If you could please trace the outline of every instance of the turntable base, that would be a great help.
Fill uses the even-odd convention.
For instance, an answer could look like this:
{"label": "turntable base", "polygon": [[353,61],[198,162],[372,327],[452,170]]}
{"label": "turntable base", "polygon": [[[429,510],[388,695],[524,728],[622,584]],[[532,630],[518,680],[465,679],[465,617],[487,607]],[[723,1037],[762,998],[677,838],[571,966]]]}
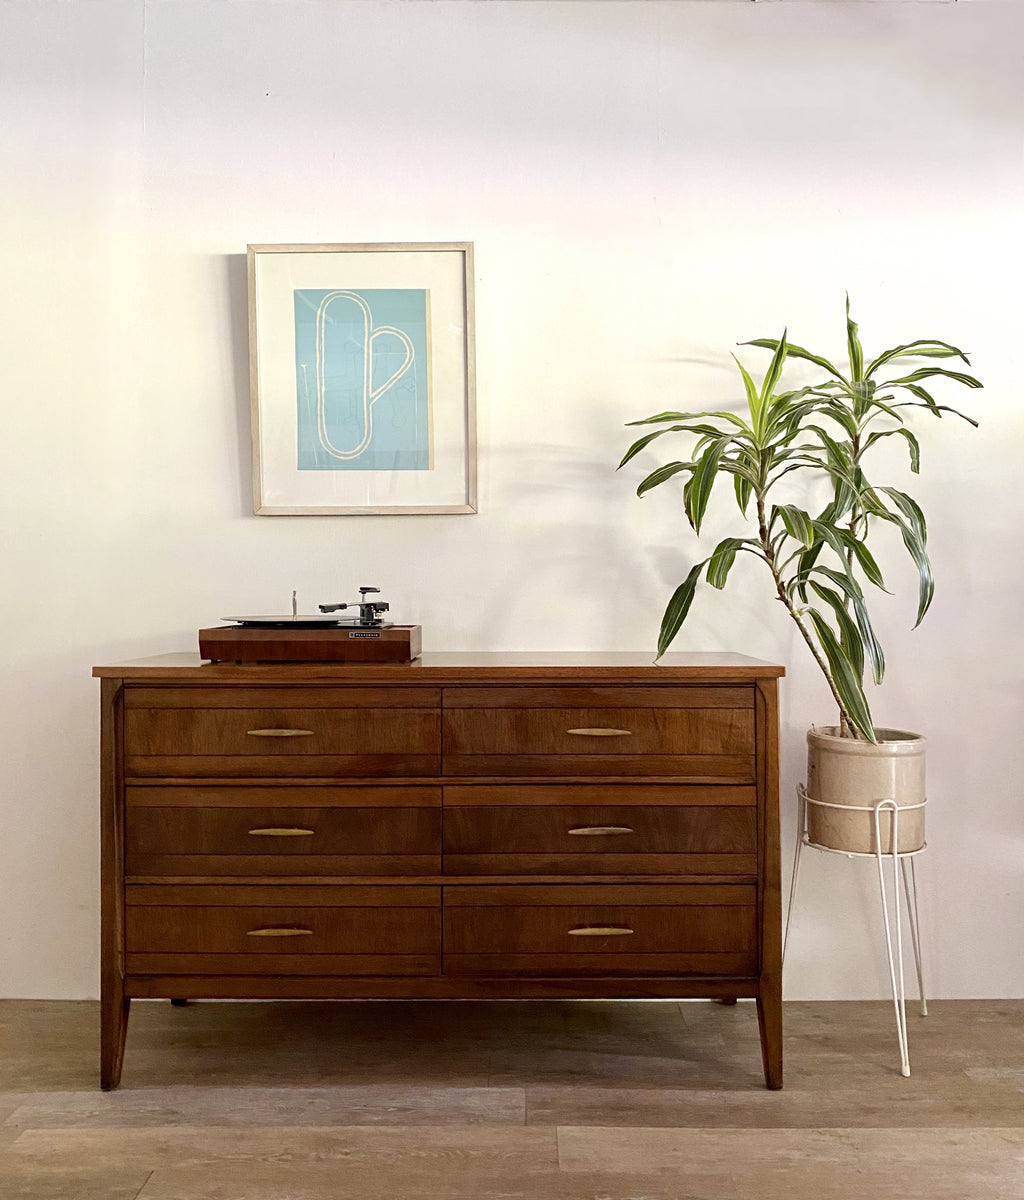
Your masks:
{"label": "turntable base", "polygon": [[421,627],[417,625],[389,625],[377,627],[338,626],[323,628],[294,626],[290,628],[275,627],[265,628],[235,625],[199,630],[199,652],[203,659],[218,662],[264,663],[269,662],[318,662],[351,663],[407,662],[419,657],[422,643]]}

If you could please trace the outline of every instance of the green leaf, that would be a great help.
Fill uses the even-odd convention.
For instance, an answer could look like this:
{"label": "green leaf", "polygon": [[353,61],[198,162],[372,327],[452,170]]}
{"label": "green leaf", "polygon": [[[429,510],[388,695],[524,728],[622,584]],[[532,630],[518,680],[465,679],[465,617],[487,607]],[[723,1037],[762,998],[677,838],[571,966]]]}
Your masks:
{"label": "green leaf", "polygon": [[724,539],[717,545],[708,562],[706,577],[708,583],[719,590],[724,587],[738,551],[745,545],[758,545],[751,539],[745,539],[732,537]]}
{"label": "green leaf", "polygon": [[763,413],[770,399],[779,380],[787,354],[787,343],[786,339],[787,331],[785,329],[773,356],[772,361],[762,383],[759,411]]}
{"label": "green leaf", "polygon": [[727,445],[728,439],[720,438],[709,445],[696,464],[691,478],[686,511],[694,530],[699,534],[701,525],[718,472],[719,463]]}
{"label": "green leaf", "polygon": [[917,567],[919,575],[919,600],[914,629],[920,624],[927,612],[934,595],[934,579],[927,551],[922,543],[904,523],[900,522],[899,527],[906,547]]}
{"label": "green leaf", "polygon": [[748,477],[743,473],[739,471],[734,471],[734,488],[737,504],[741,513],[745,516],[752,492],[752,484]]}
{"label": "green leaf", "polygon": [[846,570],[836,570],[830,567],[815,564],[813,571],[827,578],[843,591],[846,596],[852,601],[862,599],[863,595],[861,587],[855,578]]}
{"label": "green leaf", "polygon": [[[807,599],[807,582],[811,573],[814,569],[823,547],[823,543],[817,542],[800,556],[798,568],[791,584],[804,603]],[[792,598],[792,590],[790,594]]]}
{"label": "green leaf", "polygon": [[906,548],[918,569],[919,583],[918,607],[914,628],[920,624],[930,605],[934,592],[934,580],[926,547],[926,534],[923,514],[917,505],[907,496],[891,488],[877,489],[892,497],[905,515],[906,519],[884,509],[876,514],[896,524],[900,531]]}
{"label": "green leaf", "polygon": [[877,431],[869,435],[864,444],[865,451],[878,441],[884,438],[896,435],[902,436],[908,442],[910,453],[910,464],[912,473],[919,474],[920,466],[920,446],[915,436],[907,429],[902,426],[896,429],[883,431]]}
{"label": "green leaf", "polygon": [[864,669],[864,652],[859,629],[847,610],[843,597],[831,589],[810,580],[810,586],[816,594],[830,605],[835,616],[840,635],[840,644],[857,675],[862,678]]}
{"label": "green leaf", "polygon": [[883,413],[888,415],[901,425],[905,422],[899,413],[896,405],[888,403],[894,400],[894,396],[888,394],[883,397],[873,397],[870,406],[871,412],[864,424]]}
{"label": "green leaf", "polygon": [[891,498],[909,522],[922,543],[927,542],[927,530],[925,516],[918,504],[909,495],[891,487],[880,486],[877,490]]}
{"label": "green leaf", "polygon": [[814,609],[807,609],[814,624],[819,643],[827,659],[832,680],[843,706],[844,714],[854,728],[867,740],[872,743],[876,742],[870,710],[864,693],[860,675],[855,670],[825,618]]}
{"label": "green leaf", "polygon": [[[874,682],[879,685],[884,677],[885,663],[882,648],[874,632],[865,603],[861,595],[848,593],[845,598],[828,588],[824,588],[813,579],[808,579],[809,586],[834,608],[841,633],[841,644],[847,652],[852,665],[856,667],[859,678],[863,679],[864,659],[865,652],[871,664]],[[853,617],[848,613],[847,604],[853,609]]]}
{"label": "green leaf", "polygon": [[852,549],[867,579],[874,585],[884,591],[889,591],[885,586],[883,577],[877,563],[865,543],[848,531],[841,532],[844,544]]}
{"label": "green leaf", "polygon": [[821,406],[819,410],[821,414],[840,425],[846,435],[852,439],[857,436],[858,428],[854,415],[843,403],[831,398],[825,405]]}
{"label": "green leaf", "polygon": [[655,487],[685,470],[692,470],[694,464],[690,462],[681,462],[677,461],[663,465],[647,476],[637,487],[636,494],[641,497]]}
{"label": "green leaf", "polygon": [[977,429],[979,422],[956,409],[943,405],[939,405],[930,394],[922,386],[911,384],[902,384],[901,387],[915,395],[924,402],[921,406],[904,401],[899,407],[926,407],[936,416],[940,418],[943,412],[948,412],[960,417]]}
{"label": "green leaf", "polygon": [[747,402],[751,420],[751,425],[756,435],[760,422],[760,413],[761,403],[759,394],[752,378],[747,370],[737,357],[732,355],[741,373],[744,384]]}
{"label": "green leaf", "polygon": [[773,520],[776,513],[782,520],[787,533],[793,538],[809,548],[813,545],[815,540],[811,519],[805,511],[794,505],[783,505],[773,507]]}
{"label": "green leaf", "polygon": [[873,682],[877,685],[882,683],[885,670],[885,660],[882,648],[874,632],[865,602],[861,599],[853,601],[854,614],[861,637],[861,641],[872,667]]}
{"label": "green leaf", "polygon": [[947,378],[971,388],[982,388],[983,384],[973,376],[941,367],[923,367],[904,377],[888,381],[880,386],[884,387],[903,386],[914,383],[927,378],[940,377]]}
{"label": "green leaf", "polygon": [[846,318],[848,350],[851,366],[851,375],[854,382],[863,381],[863,349],[858,334],[858,325],[850,318],[850,304],[848,293],[846,299]]}
{"label": "green leaf", "polygon": [[662,621],[658,643],[657,658],[661,658],[671,644],[685,620],[693,601],[700,573],[708,560],[704,560],[693,567],[682,584],[677,587],[666,608]]}
{"label": "green leaf", "polygon": [[807,431],[814,433],[822,442],[827,454],[827,469],[837,484],[843,482],[856,491],[857,482],[849,446],[838,442],[819,426],[815,425],[807,425]]}
{"label": "green leaf", "polygon": [[884,352],[871,363],[865,373],[865,378],[870,378],[876,369],[889,361],[897,358],[912,357],[946,358],[957,357],[970,366],[969,358],[956,347],[935,339],[922,339],[917,341],[898,346]]}
{"label": "green leaf", "polygon": [[626,423],[626,428],[655,423],[662,423],[668,421],[688,422],[695,421],[705,421],[710,418],[719,418],[730,422],[742,428],[746,428],[746,424],[737,414],[724,410],[717,410],[695,413],[668,412],[652,416],[644,419]]}
{"label": "green leaf", "polygon": [[812,524],[813,534],[829,546],[842,562],[844,571],[848,574],[848,569],[846,559],[846,547],[841,534],[831,523],[814,520]]}
{"label": "green leaf", "polygon": [[638,453],[651,442],[669,430],[657,430],[639,439],[631,445],[622,459],[619,464],[619,469],[628,462]]}
{"label": "green leaf", "polygon": [[[844,379],[838,369],[827,360],[814,354],[802,347],[788,342],[787,349],[787,357],[809,361],[821,367],[841,381]],[[778,339],[755,339],[738,344],[777,350],[779,345]]]}

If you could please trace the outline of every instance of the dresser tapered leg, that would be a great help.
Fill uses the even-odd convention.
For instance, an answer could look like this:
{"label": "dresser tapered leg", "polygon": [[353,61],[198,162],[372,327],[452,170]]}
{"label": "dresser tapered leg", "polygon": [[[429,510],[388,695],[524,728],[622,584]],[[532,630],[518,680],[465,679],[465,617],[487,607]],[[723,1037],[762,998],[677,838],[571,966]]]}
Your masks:
{"label": "dresser tapered leg", "polygon": [[770,993],[757,997],[757,1008],[765,1082],[768,1089],[777,1090],[783,1087],[782,1012],[781,997]]}
{"label": "dresser tapered leg", "polygon": [[109,1090],[116,1088],[120,1082],[125,1045],[130,1004],[130,999],[124,995],[123,986],[108,985],[103,989],[101,997],[101,1061],[100,1080],[102,1089]]}

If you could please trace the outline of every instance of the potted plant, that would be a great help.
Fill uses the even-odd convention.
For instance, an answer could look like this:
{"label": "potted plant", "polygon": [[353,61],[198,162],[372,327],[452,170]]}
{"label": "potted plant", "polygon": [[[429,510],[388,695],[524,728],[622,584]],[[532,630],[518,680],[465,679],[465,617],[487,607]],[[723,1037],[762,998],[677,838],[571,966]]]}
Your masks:
{"label": "potted plant", "polygon": [[[908,370],[906,359],[970,361],[958,347],[932,338],[897,345],[873,358],[866,357],[846,300],[846,339],[850,367],[845,374],[829,360],[781,337],[742,342],[774,352],[760,388],[737,357],[746,397],[746,411],[663,412],[630,424],[659,426],[632,443],[620,466],[665,434],[682,435],[690,445],[688,457],[661,464],[638,484],[637,495],[680,477],[685,517],[698,536],[716,484],[726,475],[746,532],[720,540],[708,557],[695,564],[669,600],[661,625],[657,656],[665,652],[685,622],[701,579],[721,590],[741,553],[761,560],[770,577],[772,597],[784,606],[825,678],[839,711],[839,724],[809,731],[808,787],[810,841],[832,848],[860,852],[875,851],[874,815],[866,810],[880,799],[891,798],[909,810],[899,822],[899,852],[919,849],[924,839],[924,740],[919,734],[874,727],[863,681],[869,668],[875,685],[882,682],[886,662],[869,614],[868,598],[873,588],[888,590],[872,549],[883,529],[898,534],[917,572],[917,626],[930,606],[934,584],[927,548],[927,526],[921,507],[905,491],[868,479],[867,464],[877,447],[895,437],[905,442],[912,474],[920,470],[920,446],[906,418],[922,413],[939,417],[951,412],[976,426],[976,421],[937,401],[929,390],[934,379],[979,389],[982,385],[972,375],[931,363]],[[788,358],[809,362],[825,372],[819,381],[793,389],[782,389],[782,375]],[[815,514],[809,509],[811,494],[824,482],[827,501]],[[879,827],[882,843],[892,843],[888,820]]]}

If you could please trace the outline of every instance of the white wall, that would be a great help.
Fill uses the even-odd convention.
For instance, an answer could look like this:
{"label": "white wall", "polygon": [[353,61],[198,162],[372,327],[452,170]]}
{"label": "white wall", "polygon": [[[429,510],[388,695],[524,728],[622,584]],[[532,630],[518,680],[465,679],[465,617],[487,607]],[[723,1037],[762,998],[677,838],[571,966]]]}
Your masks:
{"label": "white wall", "polygon": [[[789,329],[795,339],[841,356],[846,288],[870,347],[932,335],[967,346],[987,390],[959,398],[983,420],[978,432],[947,420],[924,429],[925,475],[913,487],[930,517],[938,593],[927,623],[910,638],[912,579],[879,620],[891,665],[875,718],[930,736],[930,848],[921,862],[931,986],[937,996],[1024,995],[1024,842],[1018,769],[1022,699],[1018,622],[1024,573],[1020,531],[1024,107],[1018,60],[1024,17],[1016,4],[604,2],[199,2],[195,0],[10,0],[0,5],[0,530],[3,679],[0,691],[0,996],[84,997],[97,994],[97,719],[91,664],[194,646],[196,629],[228,611],[277,609],[296,587],[310,605],[376,583],[400,619],[423,623],[426,649],[650,649],[665,601],[699,550],[667,488],[639,502],[632,491],[655,455],[616,475],[631,418],[736,398],[732,343]],[[477,516],[255,518],[250,511],[244,257],[246,242],[465,240],[476,242],[481,509]],[[870,866],[808,855],[786,977],[789,997],[881,997],[887,991]],[[730,649],[789,664],[783,707],[785,859],[789,859],[805,727],[833,719],[827,697],[757,575],[738,589],[701,598],[681,648]]]}

